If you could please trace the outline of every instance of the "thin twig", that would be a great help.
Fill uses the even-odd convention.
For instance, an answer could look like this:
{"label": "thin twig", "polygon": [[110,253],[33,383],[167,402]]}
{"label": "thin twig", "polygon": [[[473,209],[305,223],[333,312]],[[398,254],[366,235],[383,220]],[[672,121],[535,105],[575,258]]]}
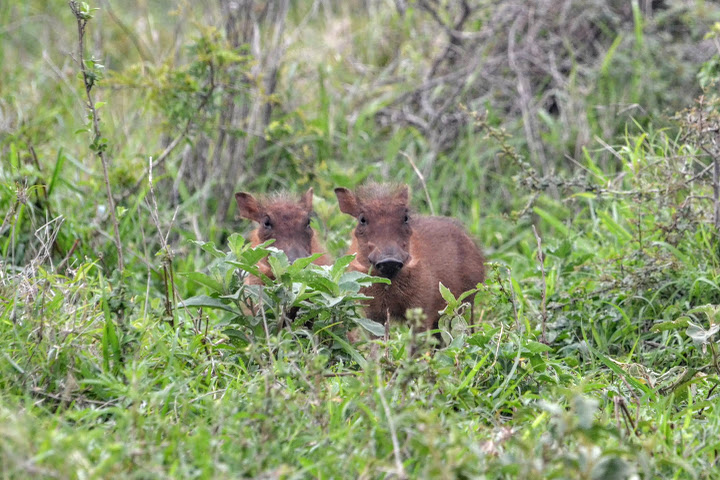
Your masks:
{"label": "thin twig", "polygon": [[428,204],[432,215],[436,215],[435,214],[434,208],[430,197],[425,179],[423,175],[416,165],[412,158],[408,154],[403,151],[400,151],[400,154],[404,156],[408,160],[419,179],[423,188],[424,192],[425,192],[426,200]]}
{"label": "thin twig", "polygon": [[99,125],[99,117],[91,91],[96,80],[90,76],[84,57],[84,44],[86,24],[90,17],[87,13],[81,11],[81,6],[75,0],[71,0],[69,3],[71,10],[76,18],[78,31],[78,63],[80,67],[84,83],[87,100],[87,105],[92,121],[94,139],[93,141],[94,149],[101,161],[103,172],[109,209],[114,231],[114,240],[118,254],[118,268],[122,274],[124,270],[124,264],[122,244],[120,238],[118,222],[116,216],[115,209],[115,205],[110,184],[108,162],[105,153],[106,146],[97,143],[102,141],[102,136]]}

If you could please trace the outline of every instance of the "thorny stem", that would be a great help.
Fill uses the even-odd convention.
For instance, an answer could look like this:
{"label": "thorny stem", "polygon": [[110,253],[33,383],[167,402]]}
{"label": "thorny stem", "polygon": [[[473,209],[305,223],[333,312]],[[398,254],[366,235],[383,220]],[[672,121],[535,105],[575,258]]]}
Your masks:
{"label": "thorny stem", "polygon": [[[87,99],[87,107],[91,114],[93,126],[94,143],[98,141],[102,138],[101,132],[99,126],[98,114],[96,110],[95,103],[91,93],[94,81],[90,79],[84,57],[84,48],[85,28],[88,20],[80,10],[80,5],[74,0],[70,0],[69,5],[77,21],[78,33],[78,62],[82,73]],[[121,273],[124,271],[124,264],[122,244],[120,239],[118,223],[115,212],[115,205],[110,185],[108,169],[108,161],[105,155],[104,149],[101,147],[95,150],[100,159],[102,164],[109,209],[114,231],[114,241],[118,254],[118,267]]]}

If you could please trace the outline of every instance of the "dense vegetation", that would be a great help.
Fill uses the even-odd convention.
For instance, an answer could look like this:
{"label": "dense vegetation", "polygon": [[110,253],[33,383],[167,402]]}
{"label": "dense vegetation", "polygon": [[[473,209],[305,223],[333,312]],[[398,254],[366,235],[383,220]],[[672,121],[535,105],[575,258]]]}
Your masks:
{"label": "dense vegetation", "polygon": [[[191,2],[101,2],[94,4],[15,0],[0,2],[0,477],[5,478],[716,478],[720,462],[720,247],[720,162],[717,82],[720,72],[720,7],[706,1],[494,0],[423,0]],[[354,224],[338,210],[332,187],[353,187],[369,180],[407,182],[418,212],[453,216],[465,225],[488,255],[488,281],[478,287],[472,317],[466,299],[448,295],[437,338],[414,328],[423,312],[408,312],[408,321],[388,328],[362,318],[360,287],[378,279],[346,271],[351,257],[343,256]],[[253,225],[236,219],[232,192],[288,190],[298,193],[315,190],[313,225],[337,261],[331,268],[293,262],[267,246],[253,248],[243,240]],[[277,280],[262,288],[242,284],[268,254]],[[365,340],[348,342],[348,332],[359,328]]]}

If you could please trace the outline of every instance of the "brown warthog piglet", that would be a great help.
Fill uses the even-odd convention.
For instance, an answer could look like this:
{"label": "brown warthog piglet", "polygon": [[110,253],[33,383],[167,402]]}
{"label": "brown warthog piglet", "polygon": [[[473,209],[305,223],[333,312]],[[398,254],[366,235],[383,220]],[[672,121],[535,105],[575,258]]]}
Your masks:
{"label": "brown warthog piglet", "polygon": [[407,186],[370,184],[359,188],[355,193],[345,188],[335,189],[341,211],[358,219],[349,252],[357,256],[351,266],[356,270],[391,279],[391,285],[375,284],[363,290],[364,294],[374,297],[366,303],[366,315],[373,320],[384,323],[388,314],[393,318],[404,318],[408,308],[422,308],[426,316],[425,329],[437,328],[439,312],[447,305],[439,292],[439,283],[443,284],[456,296],[475,287],[484,280],[484,259],[482,253],[461,225],[453,219],[445,217],[412,215],[409,208]]}
{"label": "brown warthog piglet", "polygon": [[[311,226],[313,191],[311,187],[299,200],[286,193],[277,193],[267,197],[258,199],[249,193],[241,192],[235,194],[240,216],[258,222],[258,227],[251,233],[250,240],[252,245],[256,246],[271,239],[275,240],[272,246],[284,252],[291,263],[300,258],[307,257],[313,254],[325,252]],[[260,271],[269,277],[273,278],[268,262],[264,258],[259,265]],[[326,253],[313,262],[319,265],[327,265],[332,262]],[[262,284],[261,279],[255,276],[250,276],[246,281],[250,284]]]}

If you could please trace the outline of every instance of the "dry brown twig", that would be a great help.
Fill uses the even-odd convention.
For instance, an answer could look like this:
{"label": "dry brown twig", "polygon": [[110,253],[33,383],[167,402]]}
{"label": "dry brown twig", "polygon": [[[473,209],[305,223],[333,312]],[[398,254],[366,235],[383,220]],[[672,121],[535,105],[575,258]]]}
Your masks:
{"label": "dry brown twig", "polygon": [[435,215],[434,207],[433,206],[424,176],[415,163],[411,156],[404,152],[405,151],[400,151],[401,156],[402,155],[407,159],[420,181],[424,191],[427,203],[430,209],[432,215]]}

